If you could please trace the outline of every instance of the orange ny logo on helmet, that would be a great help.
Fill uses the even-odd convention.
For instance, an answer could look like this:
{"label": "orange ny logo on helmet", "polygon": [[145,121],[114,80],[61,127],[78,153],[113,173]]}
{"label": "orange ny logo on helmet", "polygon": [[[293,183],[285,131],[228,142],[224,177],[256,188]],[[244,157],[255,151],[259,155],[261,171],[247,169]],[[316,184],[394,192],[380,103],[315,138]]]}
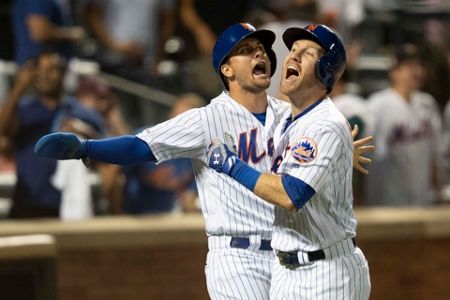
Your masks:
{"label": "orange ny logo on helmet", "polygon": [[315,24],[312,24],[308,25],[306,29],[312,31],[314,31],[317,27],[317,25]]}
{"label": "orange ny logo on helmet", "polygon": [[254,31],[256,30],[255,27],[254,28],[251,24],[247,23],[240,23],[244,28],[250,31]]}

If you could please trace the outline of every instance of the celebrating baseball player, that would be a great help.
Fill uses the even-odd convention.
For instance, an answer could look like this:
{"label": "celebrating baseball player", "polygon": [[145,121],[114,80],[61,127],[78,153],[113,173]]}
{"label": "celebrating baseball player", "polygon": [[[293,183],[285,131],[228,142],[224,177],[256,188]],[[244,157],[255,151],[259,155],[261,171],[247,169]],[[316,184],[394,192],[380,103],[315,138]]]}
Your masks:
{"label": "celebrating baseball player", "polygon": [[267,30],[257,30],[249,23],[239,23],[231,26],[220,35],[213,50],[213,65],[222,80],[225,90],[205,107],[190,110],[170,120],[147,129],[135,136],[123,136],[99,140],[82,140],[70,133],[57,133],[45,136],[38,141],[35,148],[36,154],[43,157],[62,159],[91,159],[118,164],[129,164],[150,161],[159,163],[165,160],[182,157],[192,158],[205,223],[209,249],[205,270],[209,295],[213,299],[268,299],[271,279],[271,266],[274,256],[271,245],[272,232],[274,217],[274,208],[272,204],[262,200],[240,183],[225,174],[218,174],[208,166],[208,148],[217,138],[223,138],[224,132],[229,132],[231,137],[238,142],[236,150],[241,160],[259,172],[269,172],[272,167],[272,157],[274,153],[274,145],[273,138],[276,126],[291,109],[287,103],[274,99],[266,94],[276,63],[276,57],[271,47],[275,38],[274,34]]}
{"label": "celebrating baseball player", "polygon": [[368,299],[371,289],[368,264],[362,252],[356,245],[355,235],[356,223],[352,209],[352,163],[353,149],[351,132],[347,121],[334,105],[328,95],[344,70],[346,59],[345,48],[336,34],[326,26],[313,24],[303,28],[288,28],[283,35],[283,39],[290,52],[284,61],[280,91],[289,97],[292,112],[289,112],[277,128],[274,137],[275,151],[273,157],[275,174],[262,173],[239,158],[226,143],[216,143],[209,149],[208,164],[222,174],[226,174],[265,200],[275,205],[275,218],[272,244],[277,256],[273,266],[270,299]]}

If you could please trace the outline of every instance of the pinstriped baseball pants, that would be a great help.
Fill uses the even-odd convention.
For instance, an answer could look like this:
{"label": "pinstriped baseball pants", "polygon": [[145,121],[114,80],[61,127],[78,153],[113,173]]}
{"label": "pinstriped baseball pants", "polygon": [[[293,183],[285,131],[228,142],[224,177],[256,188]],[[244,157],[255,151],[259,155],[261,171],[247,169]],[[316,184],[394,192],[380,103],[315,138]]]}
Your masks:
{"label": "pinstriped baseball pants", "polygon": [[270,292],[270,299],[275,300],[315,300],[328,299],[333,300],[337,299],[348,300],[365,300],[369,298],[371,288],[368,263],[362,252],[359,248],[355,248],[354,252],[349,254],[330,259],[319,260],[299,267],[293,270],[288,269],[280,264],[278,258],[273,260],[272,280]]}
{"label": "pinstriped baseball pants", "polygon": [[220,245],[211,245],[207,257],[207,262],[205,268],[208,292],[212,300],[269,300],[269,295],[271,279],[271,269],[274,258],[275,257],[273,251],[259,250],[255,247],[250,247],[246,249],[231,248],[225,243],[220,243]]}

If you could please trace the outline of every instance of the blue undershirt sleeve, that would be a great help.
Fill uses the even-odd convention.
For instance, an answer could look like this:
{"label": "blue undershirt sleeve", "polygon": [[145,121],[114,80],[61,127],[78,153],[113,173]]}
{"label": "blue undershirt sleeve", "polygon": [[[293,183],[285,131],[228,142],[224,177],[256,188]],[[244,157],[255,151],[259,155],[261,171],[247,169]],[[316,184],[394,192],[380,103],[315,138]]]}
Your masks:
{"label": "blue undershirt sleeve", "polygon": [[249,166],[244,162],[239,159],[237,159],[237,160],[231,171],[229,175],[237,181],[253,192],[255,187],[258,180],[261,175],[261,172]]}
{"label": "blue undershirt sleeve", "polygon": [[122,165],[128,165],[146,162],[156,162],[156,159],[147,143],[144,141],[133,135],[122,136],[96,140],[85,140],[85,156],[91,159],[108,163]]}
{"label": "blue undershirt sleeve", "polygon": [[283,174],[281,179],[283,186],[294,205],[297,209],[301,209],[311,197],[315,194],[315,190],[305,182],[295,177],[288,174]]}

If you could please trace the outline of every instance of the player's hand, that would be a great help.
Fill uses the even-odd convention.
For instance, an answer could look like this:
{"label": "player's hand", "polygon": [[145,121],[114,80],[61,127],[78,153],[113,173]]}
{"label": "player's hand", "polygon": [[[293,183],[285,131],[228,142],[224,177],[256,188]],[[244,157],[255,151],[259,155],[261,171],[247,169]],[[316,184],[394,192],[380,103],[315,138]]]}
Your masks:
{"label": "player's hand", "polygon": [[[373,142],[373,136],[368,136],[353,142],[354,147],[353,162],[353,168],[366,175],[370,172],[360,164],[369,164],[373,161],[371,159],[363,156],[365,154],[374,152],[375,146],[366,144]],[[358,133],[359,129],[356,124],[352,132],[353,139]]]}
{"label": "player's hand", "polygon": [[236,162],[239,160],[236,153],[236,148],[232,137],[229,133],[225,133],[225,139],[226,143],[221,142],[216,140],[210,147],[208,153],[207,162],[208,160],[208,166],[213,169],[220,173],[230,174],[231,171]]}
{"label": "player's hand", "polygon": [[47,158],[51,158],[60,160],[75,159],[79,159],[84,158],[86,149],[86,142],[73,133],[65,133],[59,132],[46,135],[40,138],[35,145],[34,151],[36,155],[42,157]]}

